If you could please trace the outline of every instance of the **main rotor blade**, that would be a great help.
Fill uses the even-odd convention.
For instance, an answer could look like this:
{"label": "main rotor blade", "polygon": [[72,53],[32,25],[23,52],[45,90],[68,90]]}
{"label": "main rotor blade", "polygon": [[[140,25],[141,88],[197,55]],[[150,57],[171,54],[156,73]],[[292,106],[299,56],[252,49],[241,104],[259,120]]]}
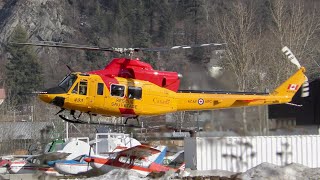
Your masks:
{"label": "main rotor blade", "polygon": [[74,44],[68,43],[64,43],[49,41],[38,41],[40,42],[20,43],[14,42],[10,42],[11,44],[20,45],[29,45],[47,47],[66,48],[75,49],[88,50],[105,51],[121,53],[130,53],[140,51],[154,51],[152,52],[167,51],[181,49],[186,49],[202,47],[213,46],[224,46],[227,44],[225,43],[210,43],[202,44],[186,45],[182,45],[169,47],[165,47],[145,48],[125,48],[105,47],[89,46]]}
{"label": "main rotor blade", "polygon": [[135,48],[142,51],[167,51],[181,49],[186,49],[202,47],[213,46],[224,46],[227,44],[225,43],[207,43],[205,44],[201,44],[187,45],[183,45],[168,47],[149,48]]}
{"label": "main rotor blade", "polygon": [[19,45],[30,45],[35,46],[48,47],[65,48],[75,49],[88,50],[108,51],[115,51],[114,48],[110,47],[104,48],[92,46],[85,46],[76,44],[64,43],[55,42],[49,41],[42,41],[40,42],[23,43],[11,42],[10,43],[10,44]]}

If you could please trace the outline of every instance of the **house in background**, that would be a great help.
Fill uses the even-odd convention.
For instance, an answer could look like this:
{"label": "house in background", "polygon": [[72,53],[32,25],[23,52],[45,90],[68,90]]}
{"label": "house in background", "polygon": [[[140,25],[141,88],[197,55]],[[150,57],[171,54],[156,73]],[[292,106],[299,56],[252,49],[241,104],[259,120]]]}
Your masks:
{"label": "house in background", "polygon": [[2,104],[5,98],[5,90],[0,88],[0,106]]}
{"label": "house in background", "polygon": [[299,91],[293,98],[291,103],[295,105],[284,104],[276,105],[269,105],[269,119],[273,121],[276,129],[290,127],[292,128],[303,127],[303,129],[307,130],[311,128],[317,131],[320,126],[320,78],[313,81],[309,84],[309,97],[301,97],[301,88]]}

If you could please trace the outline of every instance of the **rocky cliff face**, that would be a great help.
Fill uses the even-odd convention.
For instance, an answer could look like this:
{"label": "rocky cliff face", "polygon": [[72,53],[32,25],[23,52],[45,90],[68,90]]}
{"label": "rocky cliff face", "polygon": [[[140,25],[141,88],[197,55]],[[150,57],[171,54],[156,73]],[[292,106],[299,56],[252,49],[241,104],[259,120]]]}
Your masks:
{"label": "rocky cliff face", "polygon": [[[73,6],[72,1],[58,0],[6,0],[0,2],[0,40],[1,44],[0,47],[1,54],[5,54],[4,45],[9,41],[10,37],[16,26],[20,25],[27,31],[30,37],[29,41],[64,41],[68,39],[74,39],[74,35],[78,34],[81,38],[80,32],[72,26],[78,26],[78,10]],[[36,47],[36,51],[43,67],[45,74],[51,74],[55,77],[49,77],[49,79],[54,78],[56,81],[62,77],[66,72],[66,68],[59,68],[66,65],[60,61],[66,62],[68,58],[68,52],[60,49],[52,48],[44,48]],[[57,82],[49,82],[44,85],[47,85],[55,84]]]}
{"label": "rocky cliff face", "polygon": [[[92,44],[97,42],[93,38],[98,39],[100,45],[126,47],[131,45],[130,40],[140,37],[142,39],[150,37],[140,32],[148,28],[140,29],[142,23],[147,21],[139,21],[140,16],[148,16],[144,14],[137,14],[136,9],[143,8],[131,2],[132,7],[126,7],[120,14],[119,11],[127,6],[116,1],[112,2],[93,0],[90,2],[83,0],[0,0],[0,81],[2,74],[5,57],[1,58],[5,53],[4,45],[9,41],[10,37],[16,26],[21,25],[29,34],[29,41],[54,41],[67,42],[81,44]],[[97,67],[97,61],[92,60],[88,60],[86,52],[77,50],[50,48],[35,47],[44,72],[46,87],[56,84],[68,71],[65,65],[68,64],[78,71],[86,71]],[[180,60],[184,56],[181,52],[178,57],[171,57],[175,60],[167,64],[165,68],[169,70],[175,70],[180,71],[177,64],[187,64],[187,60]],[[161,18],[154,17],[152,25],[159,26]],[[107,57],[101,61],[98,67],[102,68],[107,62]],[[160,31],[152,34],[155,36],[164,31],[160,28],[154,28],[153,31]],[[128,23],[135,19],[135,23]],[[115,9],[116,4],[120,7]],[[113,33],[111,29],[116,29]],[[171,68],[176,65],[176,69]],[[158,61],[158,64],[164,64]]]}
{"label": "rocky cliff face", "polygon": [[30,40],[62,40],[66,36],[70,36],[74,33],[75,29],[65,24],[65,16],[71,8],[70,4],[66,1],[62,0],[19,0],[13,0],[4,3],[0,12],[0,28],[0,41],[3,42],[7,41],[9,36],[17,25],[21,25],[26,29],[30,36]]}

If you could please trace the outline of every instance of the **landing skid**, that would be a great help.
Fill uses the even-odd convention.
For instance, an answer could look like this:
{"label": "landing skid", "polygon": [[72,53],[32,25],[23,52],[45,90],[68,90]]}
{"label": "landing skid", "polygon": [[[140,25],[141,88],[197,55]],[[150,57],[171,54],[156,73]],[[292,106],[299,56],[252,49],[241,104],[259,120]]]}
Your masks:
{"label": "landing skid", "polygon": [[136,119],[139,126],[140,124],[138,117],[129,117],[127,118],[126,119],[124,124],[127,124],[127,121],[130,119]]}
{"label": "landing skid", "polygon": [[140,128],[145,128],[139,124],[138,125],[121,123],[114,123],[100,122],[84,121],[77,118],[71,119],[66,118],[64,115],[59,115],[60,118],[67,122],[81,124],[86,124],[101,125],[114,126],[123,127]]}

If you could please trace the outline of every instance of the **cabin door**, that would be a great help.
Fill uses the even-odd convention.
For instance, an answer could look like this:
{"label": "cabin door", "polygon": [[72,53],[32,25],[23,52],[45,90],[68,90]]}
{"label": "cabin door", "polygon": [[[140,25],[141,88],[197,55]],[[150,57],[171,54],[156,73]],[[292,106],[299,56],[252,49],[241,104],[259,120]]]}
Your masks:
{"label": "cabin door", "polygon": [[69,97],[70,99],[73,103],[74,104],[79,107],[86,108],[88,105],[88,83],[87,79],[80,79],[73,88]]}
{"label": "cabin door", "polygon": [[106,96],[106,92],[107,94],[104,83],[95,81],[93,87],[94,91],[93,93],[92,106],[94,109],[100,113],[102,113],[101,111],[107,110],[106,109],[105,102]]}

